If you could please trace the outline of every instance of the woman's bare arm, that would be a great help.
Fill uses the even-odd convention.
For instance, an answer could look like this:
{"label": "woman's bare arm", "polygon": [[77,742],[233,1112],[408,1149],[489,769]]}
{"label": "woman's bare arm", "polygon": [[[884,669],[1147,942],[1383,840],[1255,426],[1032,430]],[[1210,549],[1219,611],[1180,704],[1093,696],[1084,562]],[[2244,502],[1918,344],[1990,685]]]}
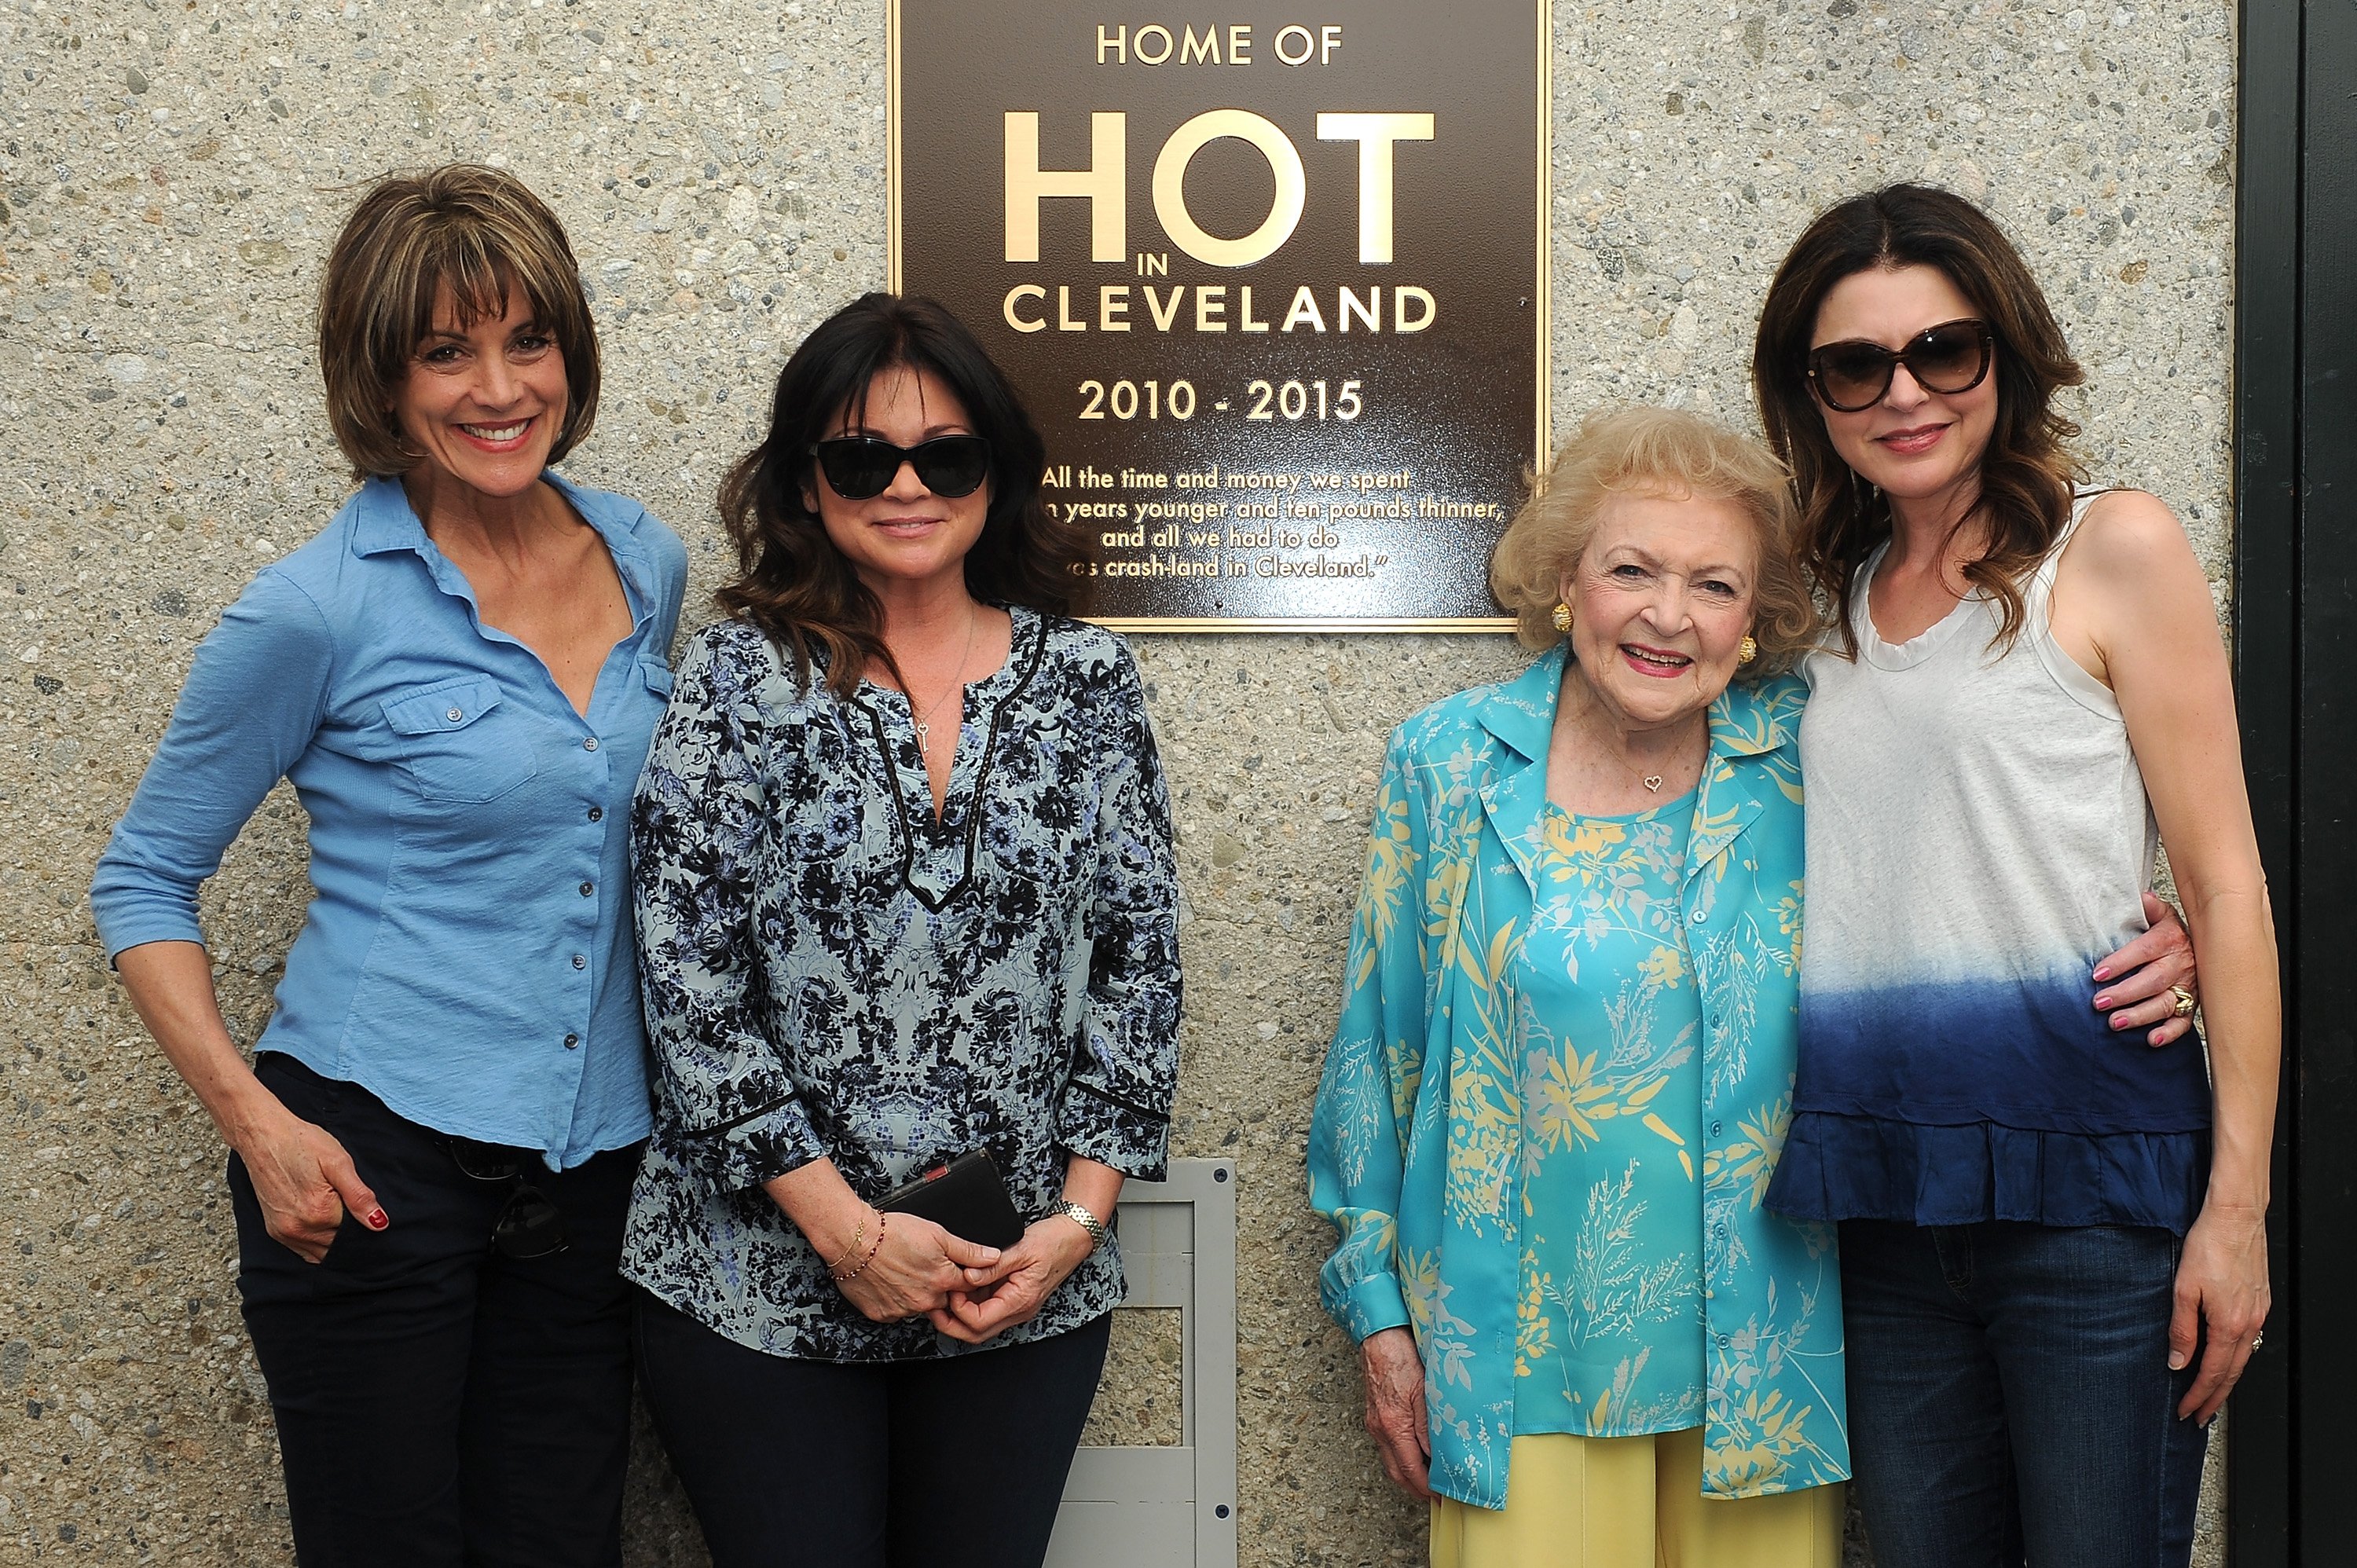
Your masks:
{"label": "woman's bare arm", "polygon": [[2185,1243],[2170,1338],[2173,1367],[2191,1360],[2199,1330],[2208,1330],[2198,1376],[2179,1413],[2209,1420],[2238,1378],[2269,1305],[2265,1230],[2281,1047],[2281,1009],[2274,926],[2244,782],[2231,674],[2207,582],[2177,519],[2152,496],[2120,491],[2096,502],[2061,565],[2054,618],[2057,638],[2112,687],[2124,714],[2194,940],[2208,1029],[2213,1098],[2213,1162],[2203,1208]]}
{"label": "woman's bare arm", "polygon": [[347,1209],[378,1230],[391,1222],[339,1142],[323,1130],[292,1114],[256,1078],[231,1038],[220,1011],[206,950],[195,941],[159,940],[127,948],[115,958],[118,972],[144,1023],[212,1118],[222,1137],[243,1158],[272,1236],[310,1262],[323,1259]]}

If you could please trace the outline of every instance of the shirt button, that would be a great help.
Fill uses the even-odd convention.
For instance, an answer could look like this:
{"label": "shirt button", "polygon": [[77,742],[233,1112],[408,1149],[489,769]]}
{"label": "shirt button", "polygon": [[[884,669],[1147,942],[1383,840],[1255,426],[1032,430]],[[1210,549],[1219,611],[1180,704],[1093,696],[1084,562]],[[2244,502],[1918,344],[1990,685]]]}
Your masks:
{"label": "shirt button", "polygon": [[447,714],[447,720],[453,724],[459,723],[463,717],[463,711],[457,707],[451,707]]}
{"label": "shirt button", "polygon": [[592,806],[587,811],[587,820],[593,823],[601,822],[604,814],[601,807]]}
{"label": "shirt button", "polygon": [[1691,922],[1696,924],[1704,923],[1706,918],[1706,912],[1700,908],[1696,908],[1691,913],[1690,918]]}
{"label": "shirt button", "polygon": [[[1720,1135],[1722,1131],[1722,1123],[1717,1121],[1710,1122],[1709,1131],[1710,1135],[1715,1137]],[[580,961],[576,960],[576,966]]]}
{"label": "shirt button", "polygon": [[576,1034],[569,1033],[565,1036],[564,1043],[565,1047],[567,1050],[579,1048],[579,1036]]}
{"label": "shirt button", "polygon": [[586,955],[576,954],[572,957],[572,967],[577,971],[586,969],[587,963]]}
{"label": "shirt button", "polygon": [[592,882],[585,881],[578,886],[581,897],[587,897],[594,896],[594,886]]}
{"label": "shirt button", "polygon": [[594,752],[598,749],[598,741],[594,736],[584,740],[583,746],[586,751]]}

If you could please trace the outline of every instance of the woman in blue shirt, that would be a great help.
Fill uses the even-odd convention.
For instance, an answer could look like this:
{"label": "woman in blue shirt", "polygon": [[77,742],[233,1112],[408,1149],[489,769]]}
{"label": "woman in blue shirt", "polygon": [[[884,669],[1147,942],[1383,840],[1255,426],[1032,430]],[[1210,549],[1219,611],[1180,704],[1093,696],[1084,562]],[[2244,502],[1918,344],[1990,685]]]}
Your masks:
{"label": "woman in blue shirt", "polygon": [[[572,251],[554,214],[509,175],[455,166],[381,183],[363,197],[333,249],[322,294],[319,347],[334,433],[364,483],[320,534],[262,572],[200,646],[164,739],[98,868],[91,900],[104,941],[141,1015],[229,1142],[244,1311],[276,1414],[298,1560],[307,1564],[617,1563],[630,1369],[619,1256],[629,1189],[651,1123],[625,859],[630,795],[671,683],[664,660],[681,606],[686,561],[677,537],[630,499],[580,488],[547,470],[589,431],[598,388],[598,351]],[[308,811],[312,900],[250,1069],[220,1016],[198,917],[198,892],[255,807],[283,776]]]}

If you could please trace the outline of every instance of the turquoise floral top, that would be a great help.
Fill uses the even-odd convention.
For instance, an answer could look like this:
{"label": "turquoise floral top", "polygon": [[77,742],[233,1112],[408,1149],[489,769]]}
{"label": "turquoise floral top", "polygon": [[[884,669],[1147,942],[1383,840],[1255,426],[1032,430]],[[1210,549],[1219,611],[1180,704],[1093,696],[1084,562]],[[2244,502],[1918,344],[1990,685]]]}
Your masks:
{"label": "turquoise floral top", "polygon": [[1577,817],[1544,803],[1534,867],[1537,901],[1512,966],[1523,1163],[1513,1431],[1622,1437],[1702,1425],[1706,1386],[1703,1272],[1701,1004],[1689,960],[1681,897],[1695,797],[1691,793],[1635,817]]}
{"label": "turquoise floral top", "polygon": [[[1516,1413],[1527,1178],[1525,1058],[1518,1055],[1523,947],[1536,915],[1544,834],[1544,765],[1565,656],[1558,648],[1513,682],[1464,692],[1414,716],[1392,737],[1347,963],[1345,1002],[1319,1087],[1308,1152],[1311,1203],[1340,1232],[1319,1282],[1326,1309],[1356,1339],[1388,1327],[1411,1326],[1424,1361],[1435,1489],[1477,1507],[1503,1507]],[[1789,1122],[1796,1052],[1803,839],[1797,734],[1803,687],[1789,676],[1730,688],[1711,709],[1709,751],[1692,813],[1676,896],[1699,1010],[1704,1494],[1723,1497],[1764,1495],[1845,1479],[1848,1472],[1838,1273],[1831,1228],[1770,1215],[1760,1205]],[[1618,1118],[1636,1087],[1609,1101]]]}

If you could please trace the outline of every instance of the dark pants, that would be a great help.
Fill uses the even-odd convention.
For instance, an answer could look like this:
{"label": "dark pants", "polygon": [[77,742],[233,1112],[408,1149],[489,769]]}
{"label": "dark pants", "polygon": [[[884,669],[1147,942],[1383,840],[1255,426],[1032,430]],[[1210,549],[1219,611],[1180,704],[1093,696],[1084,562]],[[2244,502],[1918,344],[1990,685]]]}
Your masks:
{"label": "dark pants", "polygon": [[381,1234],[347,1217],[323,1263],[308,1264],[267,1235],[246,1169],[233,1155],[228,1172],[239,1230],[243,1309],[277,1422],[298,1563],[311,1568],[617,1568],[630,1389],[628,1296],[617,1272],[625,1211],[640,1149],[611,1151],[562,1174],[526,1153],[522,1176],[560,1208],[570,1244],[552,1255],[519,1261],[492,1251],[491,1230],[519,1183],[470,1179],[442,1136],[399,1117],[360,1086],[329,1080],[274,1052],[259,1061],[259,1078],[296,1114],[321,1126],[340,1141],[391,1219]]}
{"label": "dark pants", "polygon": [[2168,1336],[2179,1243],[2166,1230],[1995,1223],[1935,1228],[1848,1220],[1840,1238],[1847,1348],[1846,1366],[1857,1497],[1879,1568],[2183,1568],[2189,1559],[2208,1430],[2175,1414],[2194,1371],[2169,1372]]}
{"label": "dark pants", "polygon": [[1048,1549],[1064,1482],[1097,1387],[1109,1340],[1111,1315],[1041,1340],[936,1360],[845,1364],[772,1356],[738,1345],[641,1292],[636,1315],[641,1383],[674,1467],[695,1509],[716,1568],[1039,1568]]}

